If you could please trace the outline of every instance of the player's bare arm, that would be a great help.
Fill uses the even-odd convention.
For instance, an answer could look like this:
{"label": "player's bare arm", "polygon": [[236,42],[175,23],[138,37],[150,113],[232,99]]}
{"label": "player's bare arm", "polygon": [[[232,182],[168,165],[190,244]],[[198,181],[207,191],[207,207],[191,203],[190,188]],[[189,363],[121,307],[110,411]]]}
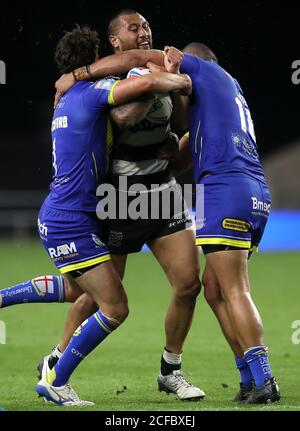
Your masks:
{"label": "player's bare arm", "polygon": [[179,152],[178,157],[171,162],[171,167],[174,174],[176,176],[180,175],[191,168],[192,168],[193,164],[193,163],[189,147],[189,138],[187,134],[180,139],[179,144]]}
{"label": "player's bare arm", "polygon": [[146,94],[137,100],[112,108],[110,112],[110,116],[113,122],[118,125],[119,128],[124,129],[132,128],[136,125],[141,122],[151,107],[155,99],[155,96],[151,94]]}
{"label": "player's bare arm", "polygon": [[151,61],[147,62],[147,66],[150,70],[151,72],[166,71],[179,74],[180,65],[183,59],[183,52],[174,47],[165,46],[164,53],[163,65],[159,64],[154,63],[156,62]]}
{"label": "player's bare arm", "polygon": [[169,160],[173,160],[178,158],[179,156],[179,140],[178,136],[174,133],[170,131],[169,131],[167,136],[161,147],[157,151],[156,155],[158,159]]}
{"label": "player's bare arm", "polygon": [[167,93],[172,91],[176,91],[182,94],[187,95],[191,94],[192,88],[191,80],[188,75],[184,74],[179,75],[163,72],[156,73],[153,73],[143,76],[138,79],[131,79],[118,81],[113,89],[112,96],[115,104],[121,104],[129,101],[148,93]]}
{"label": "player's bare arm", "polygon": [[[113,75],[126,72],[134,67],[146,65],[149,60],[157,64],[162,66],[164,61],[164,55],[162,51],[158,50],[145,50],[133,49],[128,51],[122,52],[105,57],[101,59],[90,65],[89,70],[92,77],[97,79],[104,76]],[[88,73],[80,79],[89,79]],[[73,72],[77,80],[76,71]]]}
{"label": "player's bare arm", "polygon": [[164,66],[168,72],[175,73],[179,73],[179,71],[180,65],[183,59],[183,52],[174,47],[165,46],[164,53],[165,54],[164,59]]}
{"label": "player's bare arm", "polygon": [[180,136],[189,128],[189,98],[174,92],[172,92],[171,95],[173,106],[173,110],[171,118],[171,126],[172,130]]}
{"label": "player's bare arm", "polygon": [[[178,93],[171,93],[173,105],[173,111],[171,119],[171,127],[178,135],[182,135],[183,132],[188,129],[188,124],[189,120],[188,115],[188,111],[189,101],[187,97],[179,95]],[[160,66],[152,62],[148,62],[147,65],[151,72],[166,71],[179,74],[180,65],[182,61],[183,57],[183,53],[176,48],[172,47],[166,46],[164,52],[165,53],[164,60],[164,66]]]}
{"label": "player's bare arm", "polygon": [[78,68],[72,73],[62,75],[59,80],[55,82],[56,91],[54,107],[56,106],[60,98],[75,84],[76,80],[95,80],[102,77],[124,73],[134,67],[147,65],[148,60],[162,66],[164,61],[164,55],[162,51],[156,50],[145,50],[133,49],[128,51],[122,52],[108,56],[98,60],[92,64]]}
{"label": "player's bare arm", "polygon": [[146,67],[152,72],[165,72],[167,71],[165,67],[164,66],[160,66],[156,64],[151,61],[149,61],[148,63],[147,61]]}

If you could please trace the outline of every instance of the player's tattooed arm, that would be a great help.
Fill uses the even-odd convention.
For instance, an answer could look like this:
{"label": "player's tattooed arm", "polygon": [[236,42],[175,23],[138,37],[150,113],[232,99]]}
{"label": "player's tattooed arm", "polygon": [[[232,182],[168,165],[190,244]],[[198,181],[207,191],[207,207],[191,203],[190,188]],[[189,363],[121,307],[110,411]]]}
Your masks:
{"label": "player's tattooed arm", "polygon": [[142,120],[148,112],[152,105],[155,99],[155,96],[148,94],[139,98],[138,100],[121,105],[115,107],[110,110],[110,115],[113,122],[118,125],[119,128],[124,129],[128,129],[133,127],[142,121]]}

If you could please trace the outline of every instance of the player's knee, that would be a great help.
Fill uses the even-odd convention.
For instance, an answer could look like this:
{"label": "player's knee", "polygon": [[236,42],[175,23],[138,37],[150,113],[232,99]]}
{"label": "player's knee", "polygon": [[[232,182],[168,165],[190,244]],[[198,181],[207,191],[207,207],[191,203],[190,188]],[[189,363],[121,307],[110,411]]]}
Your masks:
{"label": "player's knee", "polygon": [[109,312],[107,313],[108,315],[107,317],[112,326],[117,327],[122,323],[125,321],[129,314],[129,309],[127,301],[123,301],[111,307],[110,308]]}
{"label": "player's knee", "polygon": [[201,290],[201,283],[198,276],[194,278],[192,278],[189,282],[185,282],[183,283],[178,285],[175,289],[175,294],[177,298],[184,299],[196,299],[199,294]]}
{"label": "player's knee", "polygon": [[118,312],[119,314],[119,319],[120,323],[123,323],[128,316],[129,314],[129,309],[127,301],[122,303]]}
{"label": "player's knee", "polygon": [[82,294],[76,301],[76,305],[77,311],[81,314],[86,313],[89,309],[90,313],[91,314],[92,314],[97,311],[98,307],[96,303],[94,301],[90,296],[86,294]]}
{"label": "player's knee", "polygon": [[204,287],[204,296],[208,304],[212,307],[216,306],[218,304],[223,301],[224,301],[221,291],[217,282],[214,278],[213,278],[206,275],[202,278],[202,283]]}
{"label": "player's knee", "polygon": [[71,285],[68,279],[66,277],[64,280],[64,286],[65,302],[69,302],[72,303],[76,301],[83,293],[79,286],[77,288],[75,285]]}

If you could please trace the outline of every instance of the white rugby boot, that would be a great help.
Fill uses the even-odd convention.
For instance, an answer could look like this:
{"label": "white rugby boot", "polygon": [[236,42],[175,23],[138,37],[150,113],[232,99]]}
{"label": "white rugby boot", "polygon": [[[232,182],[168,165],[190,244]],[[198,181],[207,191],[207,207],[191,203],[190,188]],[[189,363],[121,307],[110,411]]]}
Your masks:
{"label": "white rugby boot", "polygon": [[58,387],[53,386],[49,384],[44,380],[40,380],[36,387],[36,391],[39,397],[43,397],[46,403],[54,403],[61,406],[76,406],[81,407],[92,406],[96,405],[93,402],[81,400],[78,396],[73,388],[68,384]]}
{"label": "white rugby boot", "polygon": [[52,385],[47,382],[47,376],[51,371],[48,363],[49,355],[41,360],[41,368],[40,370],[42,377],[36,386],[36,391],[39,397],[42,397],[46,403],[54,403],[61,406],[77,406],[82,407],[95,405],[93,402],[81,400],[78,396],[74,389],[68,383],[62,386],[58,387]]}
{"label": "white rugby boot", "polygon": [[164,376],[160,373],[157,379],[158,387],[159,391],[163,391],[167,393],[167,394],[172,393],[176,394],[180,400],[184,400],[197,401],[202,399],[205,397],[205,393],[200,388],[196,387],[189,382],[185,377],[185,373],[180,370],[175,370],[170,374]]}

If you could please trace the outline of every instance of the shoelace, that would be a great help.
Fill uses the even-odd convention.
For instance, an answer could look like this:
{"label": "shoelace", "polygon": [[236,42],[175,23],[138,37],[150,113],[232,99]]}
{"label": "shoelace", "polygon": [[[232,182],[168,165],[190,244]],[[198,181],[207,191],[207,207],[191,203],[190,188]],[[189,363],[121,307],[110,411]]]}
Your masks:
{"label": "shoelace", "polygon": [[190,387],[194,386],[186,379],[191,375],[191,372],[187,371],[178,371],[173,373],[174,378],[178,381],[175,382],[176,388],[176,389],[181,385],[183,384],[186,387]]}
{"label": "shoelace", "polygon": [[66,384],[66,387],[68,391],[68,396],[74,401],[79,402],[80,400],[80,399],[73,388],[69,385],[71,384]]}

